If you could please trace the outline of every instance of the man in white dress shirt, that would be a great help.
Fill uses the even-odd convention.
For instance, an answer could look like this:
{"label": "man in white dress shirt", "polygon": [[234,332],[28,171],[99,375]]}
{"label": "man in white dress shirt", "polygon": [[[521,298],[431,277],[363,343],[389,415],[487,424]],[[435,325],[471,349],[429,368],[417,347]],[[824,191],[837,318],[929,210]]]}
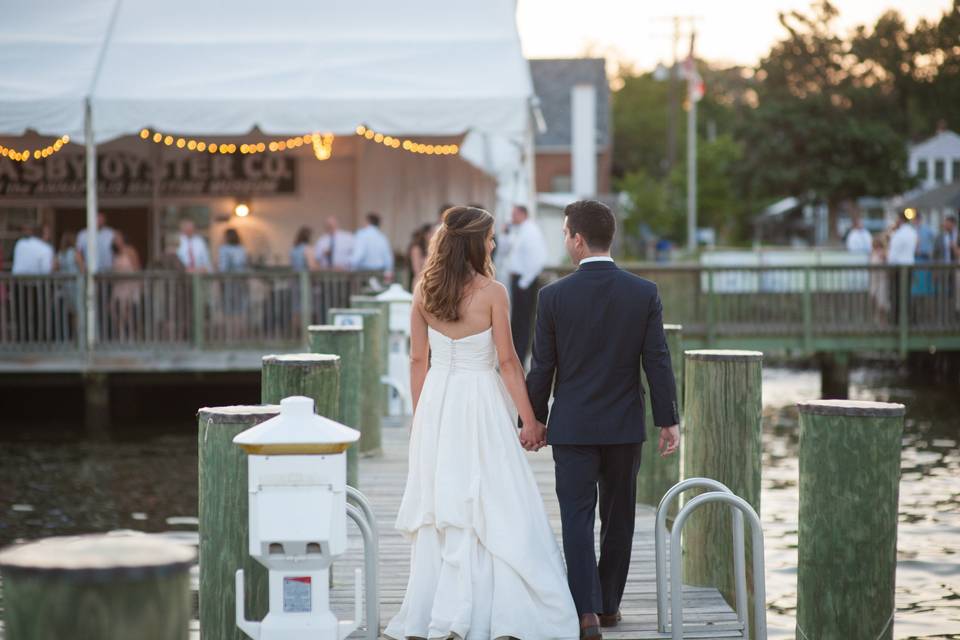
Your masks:
{"label": "man in white dress shirt", "polygon": [[32,227],[25,227],[25,236],[17,241],[14,247],[13,253],[12,274],[17,275],[44,275],[52,273],[53,269],[54,253],[52,246],[40,238],[40,230]]}
{"label": "man in white dress shirt", "polygon": [[[18,327],[17,334],[19,339],[26,342],[39,341],[50,337],[45,335],[46,318],[41,315],[49,311],[51,300],[42,298],[43,282],[27,281],[13,282],[14,321]],[[26,227],[24,230],[25,236],[16,242],[13,253],[12,273],[19,276],[44,275],[52,273],[54,260],[54,252],[52,246],[40,238],[42,232],[40,228]]]}
{"label": "man in white dress shirt", "polygon": [[[114,236],[114,230],[107,225],[104,212],[98,212],[96,219],[96,264],[93,272],[103,272],[110,271],[112,267],[113,255],[112,247]],[[83,228],[76,236],[77,249],[82,255],[86,265],[90,264],[87,254],[87,229]]]}
{"label": "man in white dress shirt", "polygon": [[212,270],[209,253],[206,242],[202,237],[196,235],[195,224],[192,219],[184,218],[180,222],[180,234],[177,255],[185,270],[189,273],[205,273]]}
{"label": "man in white dress shirt", "polygon": [[367,214],[367,225],[356,232],[354,242],[351,260],[351,269],[361,271],[382,271],[388,280],[392,279],[394,264],[394,255],[388,239],[380,229],[381,220],[380,215],[372,212]]}
{"label": "man in white dress shirt", "polygon": [[854,214],[852,219],[853,225],[846,237],[846,247],[849,252],[867,255],[871,254],[872,246],[872,236],[870,232],[864,228],[861,217],[857,214]]}
{"label": "man in white dress shirt", "polygon": [[[918,234],[914,225],[903,215],[898,219],[896,227],[890,238],[887,256],[887,263],[891,265],[910,266],[915,264],[915,257],[918,241]],[[890,288],[892,320],[896,323],[900,316],[901,295],[900,278],[900,270],[893,270],[890,275],[891,280]],[[905,298],[908,308],[909,302],[911,277],[908,274]]]}
{"label": "man in white dress shirt", "polygon": [[512,212],[512,224],[508,231],[507,242],[509,253],[507,260],[507,270],[510,277],[511,309],[511,321],[514,344],[521,362],[525,362],[529,346],[529,340],[539,286],[539,277],[545,266],[547,251],[543,236],[538,226],[529,216],[527,208],[521,205],[515,205]]}
{"label": "man in white dress shirt", "polygon": [[336,216],[329,216],[325,222],[326,233],[319,238],[315,245],[315,257],[320,268],[325,269],[346,270],[350,269],[354,240],[353,234],[347,231],[339,229],[339,224]]}

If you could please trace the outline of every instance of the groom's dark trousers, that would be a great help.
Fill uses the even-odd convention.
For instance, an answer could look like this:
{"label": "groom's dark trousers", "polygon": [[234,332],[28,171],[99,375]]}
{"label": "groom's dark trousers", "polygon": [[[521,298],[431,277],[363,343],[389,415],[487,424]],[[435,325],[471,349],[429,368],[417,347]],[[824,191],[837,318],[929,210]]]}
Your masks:
{"label": "groom's dark trousers", "polygon": [[[531,369],[526,382],[537,419],[548,424],[547,439],[553,450],[569,584],[578,613],[617,613],[629,570],[635,515],[636,480],[642,444],[645,440],[644,403],[640,382],[641,365],[649,381],[654,421],[659,427],[678,424],[675,383],[662,324],[662,306],[655,284],[619,269],[612,261],[585,263],[574,273],[540,290]],[[594,517],[599,502],[601,522],[601,553],[598,565],[594,549]],[[548,402],[552,392],[554,401],[548,417]]]}

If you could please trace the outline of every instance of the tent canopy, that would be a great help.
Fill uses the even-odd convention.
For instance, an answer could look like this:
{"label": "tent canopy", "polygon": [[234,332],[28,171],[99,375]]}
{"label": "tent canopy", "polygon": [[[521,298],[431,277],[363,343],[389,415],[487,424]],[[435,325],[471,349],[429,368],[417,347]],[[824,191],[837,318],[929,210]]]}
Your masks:
{"label": "tent canopy", "polygon": [[529,113],[532,84],[515,25],[515,0],[486,0],[482,2],[359,0],[344,2],[236,0],[168,0],[159,4],[150,0],[36,0],[28,3],[0,0],[6,7],[0,35],[0,134],[20,135],[28,129],[52,136],[67,134],[76,141],[84,140],[84,103],[89,100],[96,143],[151,128],[180,135],[245,134],[255,127],[268,134],[288,135],[320,130],[349,135],[359,124],[392,135],[434,135],[469,134],[462,151],[466,159],[502,180],[528,182],[523,166],[528,159]]}

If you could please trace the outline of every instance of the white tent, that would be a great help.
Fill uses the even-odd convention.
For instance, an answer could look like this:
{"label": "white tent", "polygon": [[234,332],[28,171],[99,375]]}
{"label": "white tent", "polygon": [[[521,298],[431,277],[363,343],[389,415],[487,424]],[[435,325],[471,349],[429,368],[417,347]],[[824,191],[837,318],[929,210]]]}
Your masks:
{"label": "white tent", "polygon": [[[466,135],[460,155],[498,179],[499,208],[516,201],[531,202],[533,150],[530,112],[532,85],[515,25],[515,0],[460,2],[441,0],[323,2],[316,0],[87,0],[0,0],[0,134],[20,135],[29,129],[51,136],[65,135],[88,146],[137,132],[146,127],[182,135],[244,134],[257,127],[266,134],[287,135],[316,130],[349,135],[361,124],[389,135]],[[92,227],[97,193],[88,187],[88,226]],[[96,165],[88,152],[87,185],[94,184]]]}

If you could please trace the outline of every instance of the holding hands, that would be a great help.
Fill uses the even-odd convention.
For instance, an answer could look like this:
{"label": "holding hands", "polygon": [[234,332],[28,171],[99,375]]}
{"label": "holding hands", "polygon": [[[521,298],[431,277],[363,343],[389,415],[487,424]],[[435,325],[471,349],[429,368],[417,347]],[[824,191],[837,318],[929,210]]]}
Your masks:
{"label": "holding hands", "polygon": [[542,423],[536,420],[524,421],[519,437],[522,447],[528,451],[537,452],[546,445],[546,426]]}

